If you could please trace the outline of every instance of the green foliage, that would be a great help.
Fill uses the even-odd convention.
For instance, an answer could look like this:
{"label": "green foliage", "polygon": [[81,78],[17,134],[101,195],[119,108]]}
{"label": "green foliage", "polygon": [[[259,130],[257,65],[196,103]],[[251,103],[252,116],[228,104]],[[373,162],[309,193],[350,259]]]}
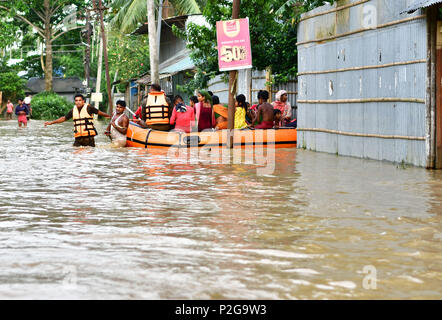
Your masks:
{"label": "green foliage", "polygon": [[[249,18],[253,65],[254,69],[263,70],[271,66],[275,83],[286,82],[297,73],[297,27],[296,22],[301,14],[307,10],[323,4],[328,1],[320,0],[308,0],[304,1],[298,0],[291,1],[279,0],[272,1],[264,0],[242,0],[240,8],[240,18]],[[232,15],[232,1],[226,0],[208,0],[204,10],[203,14],[210,27],[189,24],[187,30],[183,32],[176,27],[173,28],[174,34],[187,40],[187,46],[191,51],[191,57],[197,67],[197,73],[192,81],[187,84],[185,90],[190,92],[197,88],[205,88],[209,79],[215,75],[220,73],[218,69],[218,55],[216,45],[216,21],[230,20]]]}
{"label": "green foliage", "polygon": [[73,104],[68,101],[63,97],[60,96],[53,92],[42,92],[32,97],[32,117],[36,119],[53,120],[65,115],[67,113],[73,108]]}
{"label": "green foliage", "polygon": [[13,44],[16,39],[16,33],[18,29],[18,27],[9,21],[7,21],[11,18],[5,13],[7,12],[1,12],[0,10],[0,48],[4,48],[9,45]]}
{"label": "green foliage", "polygon": [[149,47],[147,35],[140,36],[124,35],[118,32],[109,33],[108,49],[109,65],[112,73],[114,74],[118,71],[118,78],[128,80],[145,72],[149,71],[150,62],[149,57]]}
{"label": "green foliage", "polygon": [[294,16],[295,20],[299,19],[300,14],[306,12],[315,8],[323,5],[327,3],[332,4],[336,1],[339,1],[337,0],[287,0],[276,12],[276,14],[283,14],[286,12],[291,12]]}
{"label": "green foliage", "polygon": [[24,96],[24,89],[25,81],[18,76],[15,72],[8,72],[4,73],[0,73],[0,89],[3,93],[3,101],[7,101],[8,99],[13,100],[20,96]]}
{"label": "green foliage", "polygon": [[56,61],[55,66],[62,72],[65,77],[74,77],[76,76],[82,78],[84,77],[84,66],[83,57],[79,55],[69,54],[71,55],[64,55],[60,57],[55,60]]}
{"label": "green foliage", "polygon": [[[66,27],[66,22],[70,19],[64,19],[76,11],[76,18],[81,19],[83,14],[83,10],[90,2],[86,0],[47,0],[48,7],[45,6],[45,0],[14,0],[12,1],[0,1],[0,18],[6,16],[15,19],[11,20],[4,20],[11,24],[10,29],[18,28],[23,32],[24,38],[15,37],[14,41],[16,45],[24,49],[24,55],[25,61],[20,65],[28,71],[28,76],[41,76],[43,72],[40,61],[40,55],[26,57],[26,52],[36,50],[38,37],[45,43],[49,41],[54,45],[53,70],[61,72],[65,74],[78,76],[80,63],[78,58],[81,54],[83,50],[77,48],[71,57],[62,61],[61,55],[72,49],[72,47],[64,47],[63,45],[75,43],[78,44],[80,39],[80,30],[73,24]],[[61,67],[62,63],[66,63],[72,70],[67,70]],[[49,19],[49,32],[45,32],[45,27],[47,23]],[[0,31],[0,41],[2,38],[3,31]],[[51,68],[46,68],[47,72],[51,71]],[[32,30],[37,31],[37,33],[29,32]],[[0,30],[3,28],[0,22]],[[0,47],[5,44],[0,43]],[[72,32],[74,36],[70,35]]]}
{"label": "green foliage", "polygon": [[[147,10],[147,0],[113,0],[111,4],[112,10],[114,15],[111,21],[110,21],[112,28],[120,30],[123,33],[131,33],[141,24],[146,22]],[[176,16],[180,15],[200,13],[199,3],[203,3],[205,1],[187,0],[169,0],[175,11]]]}
{"label": "green foliage", "polygon": [[3,102],[6,102],[9,98],[11,101],[15,101],[17,97],[23,96],[24,94],[25,80],[21,79],[17,74],[17,70],[13,67],[8,67],[4,61],[0,59],[0,91],[3,91],[2,98]]}

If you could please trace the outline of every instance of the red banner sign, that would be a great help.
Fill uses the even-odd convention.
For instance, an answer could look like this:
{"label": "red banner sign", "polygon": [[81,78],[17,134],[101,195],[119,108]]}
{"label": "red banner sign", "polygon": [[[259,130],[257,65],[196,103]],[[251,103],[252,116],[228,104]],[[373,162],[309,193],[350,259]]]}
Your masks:
{"label": "red banner sign", "polygon": [[252,62],[250,38],[249,27],[249,22],[248,17],[244,19],[241,19],[225,21],[219,21],[216,23],[217,33],[218,53],[219,71],[225,71],[252,68]]}

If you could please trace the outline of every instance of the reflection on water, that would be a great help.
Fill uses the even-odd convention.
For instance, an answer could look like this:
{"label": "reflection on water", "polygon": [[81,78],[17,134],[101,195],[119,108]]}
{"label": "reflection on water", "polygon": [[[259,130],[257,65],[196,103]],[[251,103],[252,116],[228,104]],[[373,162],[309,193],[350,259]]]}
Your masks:
{"label": "reflection on water", "polygon": [[[110,148],[108,138],[101,134],[97,139],[97,148],[73,148],[72,122],[45,128],[43,122],[32,120],[27,129],[18,129],[16,121],[0,121],[0,299],[40,298],[115,299],[340,299],[441,298],[442,276],[441,231],[442,173],[384,163],[298,150],[282,149],[276,151],[273,172],[257,175],[258,164],[236,163],[231,155],[227,163],[213,161],[202,152],[198,159],[180,155],[172,156],[167,150],[123,149]],[[97,130],[102,133],[105,127],[102,123]]]}

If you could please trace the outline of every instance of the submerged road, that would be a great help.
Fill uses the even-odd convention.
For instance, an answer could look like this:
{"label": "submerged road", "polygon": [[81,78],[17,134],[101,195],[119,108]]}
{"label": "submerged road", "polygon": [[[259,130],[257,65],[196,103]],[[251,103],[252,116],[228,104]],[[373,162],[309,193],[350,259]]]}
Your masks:
{"label": "submerged road", "polygon": [[166,151],[129,148],[109,149],[109,139],[103,135],[104,123],[98,124],[97,148],[73,148],[72,122],[44,128],[42,121],[31,120],[27,129],[18,129],[16,121],[0,121],[0,299],[422,299],[440,299],[442,295],[442,172],[375,161],[343,157],[294,149],[281,149],[266,159],[267,170],[262,172],[262,160],[245,161],[250,151],[242,151],[243,158],[225,157],[219,162],[208,156],[210,150],[202,150],[197,158]]}

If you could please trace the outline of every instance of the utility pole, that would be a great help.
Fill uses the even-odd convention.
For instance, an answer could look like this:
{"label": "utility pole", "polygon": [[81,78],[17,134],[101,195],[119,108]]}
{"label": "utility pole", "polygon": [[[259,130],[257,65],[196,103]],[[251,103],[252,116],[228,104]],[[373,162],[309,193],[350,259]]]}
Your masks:
{"label": "utility pole", "polygon": [[158,16],[157,29],[157,50],[158,62],[159,64],[160,48],[161,32],[162,20],[162,16],[163,0],[159,0]]}
{"label": "utility pole", "polygon": [[97,9],[96,0],[92,0],[93,2],[94,10],[98,11],[101,25],[101,31],[103,47],[103,51],[105,63],[106,81],[107,82],[108,100],[109,104],[108,109],[108,113],[111,114],[113,113],[113,104],[111,90],[108,59],[107,49],[107,45],[105,29],[104,21],[103,16],[103,11],[108,8],[103,7],[102,2],[102,0],[98,0],[98,4],[99,6]]}
{"label": "utility pole", "polygon": [[159,62],[158,54],[158,50],[157,35],[155,23],[155,4],[154,0],[147,0],[148,23],[149,43],[150,66],[151,72],[151,83],[159,83],[159,77],[158,60]]}
{"label": "utility pole", "polygon": [[[96,93],[100,93],[101,87],[101,80],[102,68],[103,50],[103,40],[104,39],[100,38],[99,49],[98,63],[96,85]],[[98,110],[99,106],[99,102],[97,101],[95,101],[95,106]]]}
{"label": "utility pole", "polygon": [[88,9],[86,12],[86,38],[85,59],[85,70],[86,90],[86,94],[88,95],[90,94],[89,89],[90,91],[90,71],[91,43],[92,27],[90,21],[90,12]]}
{"label": "utility pole", "polygon": [[[228,111],[228,147],[233,149],[233,133],[235,118],[235,99],[237,84],[237,80],[238,70],[233,70],[229,72],[229,88]],[[233,0],[232,13],[232,19],[239,19],[240,9],[240,0]]]}

